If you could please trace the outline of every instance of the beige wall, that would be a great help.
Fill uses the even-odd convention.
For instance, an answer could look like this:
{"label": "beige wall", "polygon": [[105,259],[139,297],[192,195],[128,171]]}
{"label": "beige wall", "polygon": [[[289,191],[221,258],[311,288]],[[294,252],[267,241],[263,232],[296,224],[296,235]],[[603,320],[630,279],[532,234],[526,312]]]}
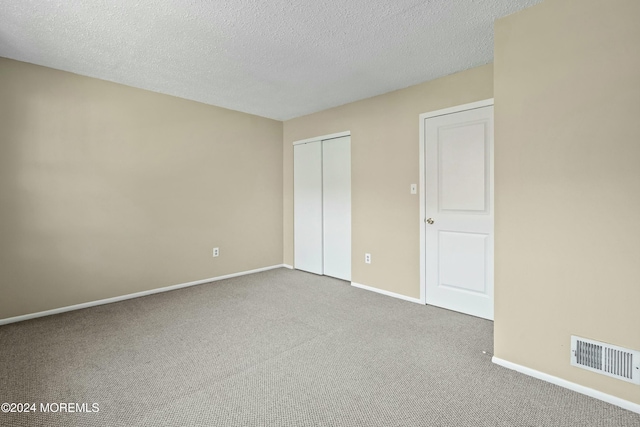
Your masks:
{"label": "beige wall", "polygon": [[[640,285],[640,56],[636,41],[640,40],[640,2],[633,0],[547,0],[537,6],[496,22],[495,66],[483,66],[412,87],[288,121],[284,123],[0,58],[0,319],[28,313],[281,263],[293,264],[293,141],[348,130],[352,132],[352,281],[415,298],[419,297],[419,198],[409,193],[409,184],[419,182],[418,114],[492,97],[495,80],[496,142],[496,288],[495,355],[501,358],[640,404],[639,387],[569,366],[569,335],[574,334],[640,350]],[[211,258],[211,247],[220,246],[221,258]],[[363,264],[364,252],[372,253],[372,265]]]}
{"label": "beige wall", "polygon": [[[90,301],[282,263],[282,122],[275,121],[7,59],[0,59],[0,319]],[[212,247],[220,246],[220,258],[212,258]]]}
{"label": "beige wall", "polygon": [[496,213],[495,356],[640,404],[640,387],[570,366],[570,334],[577,335],[640,350],[640,48],[640,3],[636,0],[548,0],[539,5],[497,22],[495,31]]}
{"label": "beige wall", "polygon": [[[352,281],[418,299],[420,293],[419,272],[419,195],[410,195],[410,184],[419,182],[419,114],[440,109],[493,97],[492,65],[487,65],[422,84],[284,122],[284,143],[283,147],[284,173],[284,263],[293,265],[293,141],[350,130],[352,145]],[[364,253],[372,253],[372,263],[368,265],[364,263]]]}

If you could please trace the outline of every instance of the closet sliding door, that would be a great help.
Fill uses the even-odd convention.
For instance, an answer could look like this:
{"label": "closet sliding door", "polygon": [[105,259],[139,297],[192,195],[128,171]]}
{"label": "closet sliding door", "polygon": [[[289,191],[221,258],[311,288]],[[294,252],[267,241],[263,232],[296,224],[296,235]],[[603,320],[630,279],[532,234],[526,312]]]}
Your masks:
{"label": "closet sliding door", "polygon": [[349,281],[351,280],[351,173],[350,136],[324,140],[322,148],[323,162],[323,266],[324,274],[330,276]]}
{"label": "closet sliding door", "polygon": [[323,274],[323,229],[322,206],[323,202],[322,187],[322,141],[317,141],[294,146],[294,244],[295,268],[317,274]]}
{"label": "closet sliding door", "polygon": [[345,136],[296,144],[294,148],[294,268],[351,281],[351,171],[350,136]]}

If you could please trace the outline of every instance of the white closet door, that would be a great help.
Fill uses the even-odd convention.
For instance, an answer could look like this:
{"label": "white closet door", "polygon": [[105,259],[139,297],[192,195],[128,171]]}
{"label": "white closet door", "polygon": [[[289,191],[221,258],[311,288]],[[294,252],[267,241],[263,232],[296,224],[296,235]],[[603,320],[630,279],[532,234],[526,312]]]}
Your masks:
{"label": "white closet door", "polygon": [[351,280],[351,171],[350,136],[323,141],[322,151],[323,177],[322,187],[323,197],[324,274],[330,276],[349,281]]}
{"label": "white closet door", "polygon": [[294,146],[294,268],[318,274],[323,274],[323,237],[322,224],[323,220],[322,195],[322,141],[308,143]]}

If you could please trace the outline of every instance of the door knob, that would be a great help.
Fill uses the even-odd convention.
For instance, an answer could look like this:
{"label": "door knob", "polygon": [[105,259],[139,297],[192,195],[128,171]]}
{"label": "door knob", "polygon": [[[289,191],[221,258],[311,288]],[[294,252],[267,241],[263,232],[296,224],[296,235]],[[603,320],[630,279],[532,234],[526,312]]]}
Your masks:
{"label": "door knob", "polygon": [[426,218],[426,222],[431,225],[435,222],[434,221],[432,218],[428,218],[427,220]]}

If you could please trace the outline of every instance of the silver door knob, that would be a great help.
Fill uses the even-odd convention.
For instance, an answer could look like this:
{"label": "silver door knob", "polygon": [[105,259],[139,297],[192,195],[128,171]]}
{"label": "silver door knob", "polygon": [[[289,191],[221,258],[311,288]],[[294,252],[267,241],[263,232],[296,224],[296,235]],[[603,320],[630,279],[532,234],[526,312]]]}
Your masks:
{"label": "silver door knob", "polygon": [[426,222],[430,225],[434,224],[434,220],[432,218],[428,218],[427,220],[426,218]]}

